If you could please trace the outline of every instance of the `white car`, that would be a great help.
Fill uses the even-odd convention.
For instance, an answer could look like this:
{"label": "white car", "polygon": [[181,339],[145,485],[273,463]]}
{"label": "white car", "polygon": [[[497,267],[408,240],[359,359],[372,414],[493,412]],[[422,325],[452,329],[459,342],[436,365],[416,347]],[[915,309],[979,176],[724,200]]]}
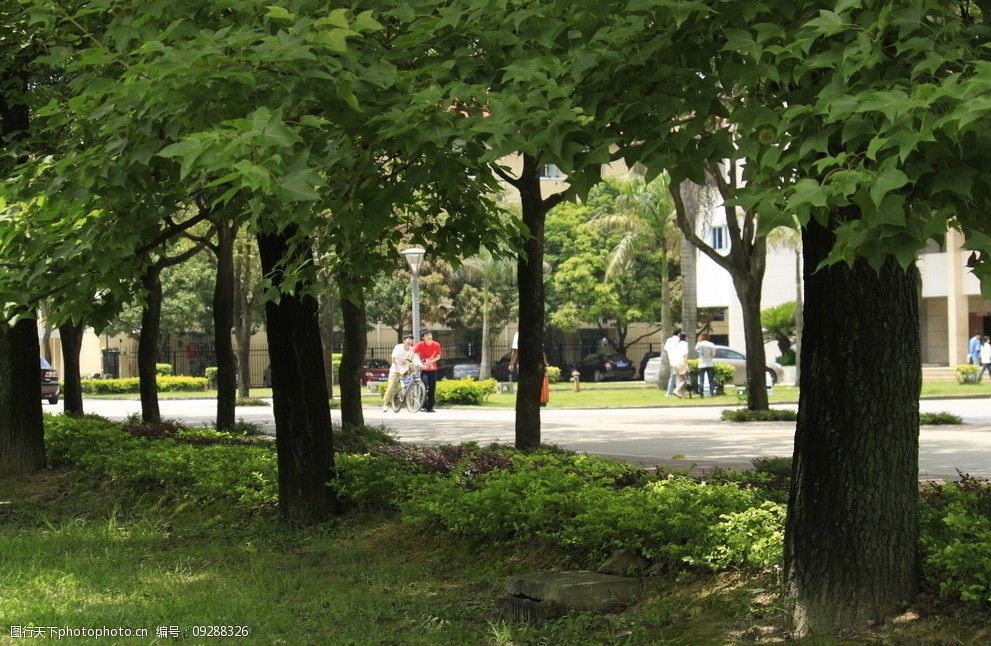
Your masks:
{"label": "white car", "polygon": [[[735,372],[734,385],[746,385],[746,360],[744,355],[725,346],[717,345],[714,363],[734,366]],[[662,365],[662,359],[658,357],[649,359],[644,369],[644,382],[655,384],[668,378],[668,369]],[[769,362],[766,367],[768,386],[780,383],[783,378],[783,368],[775,362]]]}

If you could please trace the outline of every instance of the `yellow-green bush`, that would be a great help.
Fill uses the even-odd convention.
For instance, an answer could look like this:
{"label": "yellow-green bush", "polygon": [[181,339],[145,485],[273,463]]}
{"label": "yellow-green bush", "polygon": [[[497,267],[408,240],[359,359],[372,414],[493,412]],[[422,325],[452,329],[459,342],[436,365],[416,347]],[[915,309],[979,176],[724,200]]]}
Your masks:
{"label": "yellow-green bush", "polygon": [[[139,377],[116,379],[81,379],[82,392],[88,394],[123,394],[139,392]],[[207,387],[207,379],[203,377],[177,376],[164,376],[160,375],[156,378],[159,392],[175,392],[202,391]]]}
{"label": "yellow-green bush", "polygon": [[488,379],[479,381],[469,378],[455,380],[446,379],[437,382],[436,393],[436,403],[443,405],[448,404],[479,405],[485,402],[489,395],[495,392],[497,383],[495,379]]}

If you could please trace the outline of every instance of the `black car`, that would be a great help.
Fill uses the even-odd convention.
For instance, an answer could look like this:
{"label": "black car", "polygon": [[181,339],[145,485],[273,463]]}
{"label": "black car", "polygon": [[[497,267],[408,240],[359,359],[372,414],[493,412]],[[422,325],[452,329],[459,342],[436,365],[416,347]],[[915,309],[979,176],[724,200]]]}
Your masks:
{"label": "black car", "polygon": [[580,360],[575,366],[578,370],[583,381],[594,381],[598,382],[609,381],[632,380],[636,374],[636,367],[629,358],[618,355],[610,355],[599,353],[593,353]]}
{"label": "black car", "polygon": [[40,369],[41,391],[42,399],[46,399],[50,404],[54,405],[58,403],[60,392],[58,374],[56,370],[42,357],[40,357]]}

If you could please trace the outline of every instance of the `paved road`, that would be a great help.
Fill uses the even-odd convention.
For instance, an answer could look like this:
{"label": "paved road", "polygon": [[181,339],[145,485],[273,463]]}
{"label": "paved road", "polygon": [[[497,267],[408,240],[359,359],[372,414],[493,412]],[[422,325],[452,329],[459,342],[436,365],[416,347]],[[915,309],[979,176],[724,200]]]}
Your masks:
{"label": "paved road", "polygon": [[[621,457],[649,464],[747,466],[753,457],[774,455],[791,456],[793,449],[794,423],[760,423],[732,424],[719,421],[721,407],[686,407],[595,410],[542,410],[542,441],[582,452]],[[924,400],[919,408],[925,412],[948,411],[964,417],[965,426],[923,426],[920,436],[920,476],[925,477],[955,477],[956,470],[991,478],[991,398],[960,400]],[[512,442],[514,438],[514,411],[510,409],[484,409],[468,408],[440,409],[434,414],[382,413],[380,409],[365,407],[366,423],[388,425],[405,442]],[[211,400],[161,400],[162,417],[178,419],[192,425],[211,425],[215,418],[215,403]],[[85,410],[119,420],[141,410],[138,400],[85,400]],[[237,416],[275,434],[271,407],[238,407]],[[334,423],[340,421],[338,411],[334,411]]]}

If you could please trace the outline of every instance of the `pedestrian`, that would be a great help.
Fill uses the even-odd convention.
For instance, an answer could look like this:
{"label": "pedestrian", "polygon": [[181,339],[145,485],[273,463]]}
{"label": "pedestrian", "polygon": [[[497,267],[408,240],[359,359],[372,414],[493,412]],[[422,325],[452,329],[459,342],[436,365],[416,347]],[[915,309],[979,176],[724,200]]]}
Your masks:
{"label": "pedestrian", "polygon": [[698,359],[698,387],[700,396],[704,398],[705,384],[707,383],[710,396],[716,396],[715,368],[714,370],[715,345],[710,340],[710,334],[703,332],[700,336],[700,341],[696,344],[695,348]]}
{"label": "pedestrian", "polygon": [[662,353],[663,357],[666,361],[669,369],[669,376],[666,395],[669,397],[673,396],[677,380],[676,375],[673,368],[674,364],[672,357],[680,340],[681,328],[675,328],[672,335],[665,341]]}
{"label": "pedestrian", "polygon": [[431,331],[422,331],[420,340],[413,349],[415,353],[423,364],[421,379],[426,389],[426,397],[423,412],[433,413],[434,409],[438,364],[442,351],[441,344],[434,342]]}
{"label": "pedestrian", "polygon": [[973,336],[970,338],[968,348],[968,364],[981,366],[980,357],[980,350],[982,343],[982,335],[978,332],[974,332]]}
{"label": "pedestrian", "polygon": [[406,334],[403,338],[403,342],[396,345],[393,350],[390,357],[391,362],[387,386],[383,395],[382,408],[382,412],[387,412],[389,408],[389,404],[399,383],[400,378],[407,373],[414,355],[412,348],[414,338],[412,334]]}
{"label": "pedestrian", "polygon": [[[550,394],[549,381],[549,377],[547,376],[546,369],[549,365],[545,351],[543,351],[543,355],[545,370],[541,387],[540,396],[540,405],[545,407],[549,400]],[[519,332],[517,331],[512,339],[510,357],[508,367],[510,382],[512,379],[512,374],[516,367],[518,362],[519,338]]]}
{"label": "pedestrian", "polygon": [[984,336],[980,347],[979,356],[981,370],[978,377],[979,384],[986,370],[991,380],[991,337],[987,336]]}
{"label": "pedestrian", "polygon": [[675,353],[672,363],[672,370],[675,374],[677,379],[677,384],[674,392],[675,396],[681,398],[688,393],[688,386],[689,368],[687,363],[689,352],[686,333],[682,332],[679,336],[679,341],[675,348]]}

